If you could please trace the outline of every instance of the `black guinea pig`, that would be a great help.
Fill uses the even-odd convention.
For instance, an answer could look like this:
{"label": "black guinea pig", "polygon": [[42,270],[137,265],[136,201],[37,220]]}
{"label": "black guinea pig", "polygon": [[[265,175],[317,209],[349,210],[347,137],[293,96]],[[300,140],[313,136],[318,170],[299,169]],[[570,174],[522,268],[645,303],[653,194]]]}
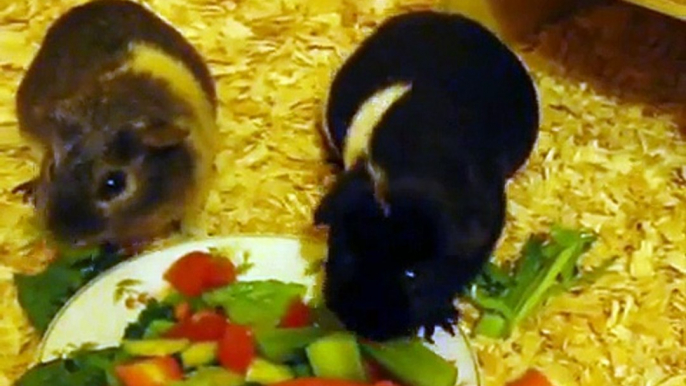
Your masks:
{"label": "black guinea pig", "polygon": [[477,275],[489,258],[502,232],[506,211],[505,184],[529,157],[538,135],[539,111],[537,96],[533,81],[519,58],[483,26],[460,15],[421,11],[391,17],[375,30],[350,56],[336,73],[327,97],[324,116],[324,131],[331,150],[345,169],[315,209],[314,222],[329,227],[329,251],[325,264],[324,301],[347,327],[367,339],[382,340],[415,334],[424,329],[424,336],[430,340],[435,328],[440,326],[450,331],[457,316],[453,298]]}
{"label": "black guinea pig", "polygon": [[39,49],[17,89],[16,108],[21,133],[39,144],[44,153],[40,176],[18,188],[31,198],[43,225],[58,242],[75,246],[103,244],[128,245],[143,242],[173,229],[196,212],[205,194],[204,181],[210,174],[216,143],[216,92],[211,73],[200,55],[178,31],[144,6],[126,0],[96,0],[72,8],[50,25]]}

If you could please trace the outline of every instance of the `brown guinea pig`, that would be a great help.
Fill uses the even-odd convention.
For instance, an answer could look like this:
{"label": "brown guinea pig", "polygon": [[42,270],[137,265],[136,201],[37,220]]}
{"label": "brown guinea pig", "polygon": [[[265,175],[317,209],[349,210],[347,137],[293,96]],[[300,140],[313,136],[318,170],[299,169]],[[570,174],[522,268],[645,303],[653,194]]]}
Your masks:
{"label": "brown guinea pig", "polygon": [[213,78],[202,57],[178,31],[146,8],[133,2],[121,0],[97,0],[70,9],[50,26],[40,48],[19,86],[16,103],[19,126],[22,133],[39,144],[44,153],[40,176],[22,186],[34,203],[41,222],[56,241],[73,246],[86,246],[102,244],[126,245],[143,242],[164,234],[188,219],[205,196],[204,181],[212,169],[216,131],[216,93]]}

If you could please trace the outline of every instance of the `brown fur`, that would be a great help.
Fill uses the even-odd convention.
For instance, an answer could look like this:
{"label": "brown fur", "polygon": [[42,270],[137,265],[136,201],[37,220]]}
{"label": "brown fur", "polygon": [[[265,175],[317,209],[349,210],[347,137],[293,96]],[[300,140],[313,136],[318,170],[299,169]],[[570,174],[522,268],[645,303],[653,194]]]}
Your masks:
{"label": "brown fur", "polygon": [[[170,80],[156,74],[132,73],[127,67],[133,45],[141,45],[159,50],[171,60],[182,64],[200,86],[214,113],[216,109],[216,93],[212,77],[201,56],[174,28],[140,5],[124,0],[98,0],[72,9],[53,23],[19,87],[17,97],[17,112],[21,132],[40,143],[46,152],[41,175],[31,183],[33,196],[39,216],[51,234],[61,242],[76,244],[112,243],[125,244],[151,238],[168,231],[180,220],[198,185],[198,170],[206,168],[203,147],[192,134],[199,122],[193,104],[171,89]],[[127,191],[111,200],[103,200],[103,187],[111,173],[123,173]]]}

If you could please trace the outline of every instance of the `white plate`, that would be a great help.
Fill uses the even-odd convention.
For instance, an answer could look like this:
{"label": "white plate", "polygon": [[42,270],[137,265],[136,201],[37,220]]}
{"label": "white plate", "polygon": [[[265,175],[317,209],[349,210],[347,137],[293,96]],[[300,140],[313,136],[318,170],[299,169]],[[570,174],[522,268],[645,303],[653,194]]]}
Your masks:
{"label": "white plate", "polygon": [[[240,276],[238,280],[255,280],[274,279],[286,282],[296,282],[307,286],[309,297],[317,280],[316,276],[306,274],[310,262],[325,255],[325,246],[301,239],[263,236],[237,236],[184,243],[167,249],[138,256],[120,264],[100,275],[77,293],[56,316],[48,328],[39,348],[37,362],[46,362],[85,344],[90,344],[98,348],[118,345],[128,323],[135,321],[143,306],[139,305],[130,308],[125,305],[126,297],[135,297],[138,292],[158,297],[170,287],[162,278],[163,274],[172,263],[185,254],[192,251],[206,251],[210,248],[227,248],[234,252],[231,260],[240,265],[245,254],[249,254],[249,262],[254,265],[245,273]],[[458,368],[458,386],[479,386],[480,382],[475,358],[462,330],[453,337],[439,328],[434,336],[435,344],[427,346],[449,360],[455,362]],[[121,282],[126,281],[135,285],[127,285],[133,296],[116,296]]]}

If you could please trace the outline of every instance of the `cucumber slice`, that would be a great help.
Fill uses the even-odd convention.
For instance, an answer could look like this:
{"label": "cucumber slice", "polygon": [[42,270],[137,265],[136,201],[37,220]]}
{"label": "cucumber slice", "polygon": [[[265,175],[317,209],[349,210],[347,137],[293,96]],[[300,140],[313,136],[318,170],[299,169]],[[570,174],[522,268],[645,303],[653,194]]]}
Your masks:
{"label": "cucumber slice", "polygon": [[187,379],[173,383],[169,386],[240,386],[245,385],[245,379],[240,375],[220,367],[201,367]]}
{"label": "cucumber slice", "polygon": [[266,385],[280,382],[292,379],[294,378],[294,374],[288,366],[273,363],[260,358],[255,358],[249,367],[246,374],[246,381],[248,382]]}
{"label": "cucumber slice", "polygon": [[366,381],[366,374],[362,360],[361,353],[354,335],[342,332],[337,332],[316,340],[306,348],[306,352],[314,373],[318,377],[326,378],[341,379],[353,381]]}
{"label": "cucumber slice", "polygon": [[304,354],[304,348],[316,340],[324,336],[324,332],[320,329],[316,327],[307,327],[305,328],[267,328],[255,330],[254,335],[260,354],[269,360],[280,363],[297,358],[300,353]]}
{"label": "cucumber slice", "polygon": [[363,352],[368,355],[406,386],[454,386],[457,381],[457,368],[425,346],[418,339],[392,341],[381,344],[369,344],[363,343],[361,347]]}
{"label": "cucumber slice", "polygon": [[190,343],[190,341],[186,339],[148,339],[146,340],[124,340],[122,343],[122,347],[125,352],[131,355],[136,356],[150,357],[157,356],[165,356],[174,354],[183,351]]}
{"label": "cucumber slice", "polygon": [[185,368],[189,368],[207,365],[213,362],[217,359],[217,355],[218,343],[214,342],[198,342],[191,345],[181,352],[181,360]]}

